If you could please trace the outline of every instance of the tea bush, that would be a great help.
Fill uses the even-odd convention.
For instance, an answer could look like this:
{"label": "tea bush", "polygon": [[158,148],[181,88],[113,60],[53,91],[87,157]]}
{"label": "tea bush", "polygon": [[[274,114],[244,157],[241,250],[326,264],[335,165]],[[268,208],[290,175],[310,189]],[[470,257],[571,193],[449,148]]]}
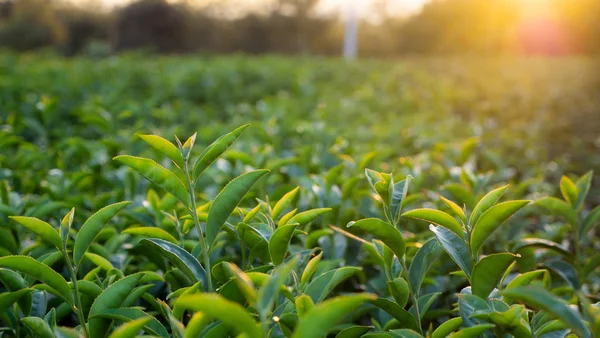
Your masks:
{"label": "tea bush", "polygon": [[[435,63],[423,64],[421,70],[383,69],[392,63],[365,62],[345,65],[325,60],[299,60],[293,69],[289,60],[228,58],[197,61],[179,58],[145,59],[133,55],[92,64],[88,59],[65,60],[34,56],[19,62],[4,54],[1,65],[7,74],[0,82],[3,114],[0,199],[0,320],[4,337],[133,337],[139,335],[193,337],[600,337],[600,258],[597,236],[600,213],[593,185],[593,171],[561,175],[568,162],[536,151],[544,149],[544,128],[554,121],[546,118],[533,130],[527,116],[516,116],[538,101],[512,105],[516,113],[494,115],[493,110],[503,105],[498,89],[483,89],[491,103],[485,110],[454,87],[451,68],[441,78],[449,84],[426,90],[432,82],[427,69],[436,69]],[[443,110],[468,103],[469,119]],[[582,150],[589,157],[583,164],[594,168],[593,142]],[[346,81],[350,75],[365,83]],[[193,135],[184,139],[167,135]],[[239,122],[256,121],[252,127]]]}

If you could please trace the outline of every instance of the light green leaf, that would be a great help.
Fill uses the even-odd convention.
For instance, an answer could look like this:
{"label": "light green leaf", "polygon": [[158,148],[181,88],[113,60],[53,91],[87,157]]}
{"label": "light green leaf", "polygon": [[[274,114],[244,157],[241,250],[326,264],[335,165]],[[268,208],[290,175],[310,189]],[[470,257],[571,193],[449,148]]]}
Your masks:
{"label": "light green leaf", "polygon": [[272,209],[271,216],[274,220],[278,218],[285,209],[287,207],[291,204],[291,203],[296,197],[299,191],[299,187],[296,187],[296,188],[287,193],[281,198],[279,200]]}
{"label": "light green leaf", "polygon": [[152,318],[140,318],[123,324],[113,331],[109,336],[109,338],[132,338],[136,337],[139,333]]}
{"label": "light green leaf", "polygon": [[94,301],[90,309],[88,325],[89,327],[90,338],[104,338],[109,329],[112,320],[98,317],[93,317],[111,309],[115,309],[120,307],[127,296],[132,291],[143,276],[143,272],[127,276],[119,280],[104,290]]}
{"label": "light green leaf", "polygon": [[410,294],[410,288],[407,281],[403,277],[398,277],[391,281],[387,282],[388,289],[390,293],[398,305],[403,308],[405,307],[408,301]]}
{"label": "light green leaf", "polygon": [[547,270],[541,269],[540,270],[536,270],[524,273],[519,275],[512,280],[508,283],[505,289],[508,290],[514,288],[530,285],[534,280],[548,273]]}
{"label": "light green leaf", "polygon": [[443,227],[437,227],[431,224],[430,229],[435,235],[438,241],[451,258],[452,258],[470,280],[471,276],[473,265],[470,253],[465,241],[456,236],[454,233]]}
{"label": "light green leaf", "polygon": [[554,296],[547,291],[543,289],[535,287],[518,287],[505,290],[502,294],[514,300],[522,302],[536,309],[540,309],[549,313],[566,324],[581,338],[591,338],[592,336],[588,328],[582,319],[580,314],[571,308],[560,299]]}
{"label": "light green leaf", "polygon": [[566,176],[562,176],[560,183],[560,190],[563,197],[574,209],[576,205],[578,200],[579,193],[578,189],[576,185],[570,178]]}
{"label": "light green leaf", "polygon": [[335,337],[336,338],[359,338],[363,336],[366,333],[374,328],[373,326],[352,326],[344,329],[339,332]]}
{"label": "light green leaf", "polygon": [[321,259],[323,255],[323,254],[322,250],[318,255],[312,258],[307,264],[302,274],[301,279],[300,288],[304,290],[304,285],[308,282],[316,270],[317,266]]}
{"label": "light green leaf", "polygon": [[488,296],[501,280],[506,270],[512,264],[516,258],[515,255],[508,253],[497,253],[484,257],[474,266],[471,280],[472,290],[472,294],[478,296],[483,299],[487,299]]}
{"label": "light green leaf", "polygon": [[3,257],[0,257],[0,267],[6,268],[29,275],[47,285],[57,291],[59,296],[71,306],[74,304],[73,295],[69,286],[65,279],[59,274],[46,265],[41,263],[30,257],[26,256],[7,256]]}
{"label": "light green leaf", "polygon": [[480,216],[490,208],[500,199],[507,189],[508,189],[509,185],[507,185],[502,187],[495,189],[486,194],[477,204],[474,209],[469,220],[470,227],[474,227],[477,222]]}
{"label": "light green leaf", "polygon": [[453,332],[459,329],[462,325],[463,321],[461,317],[456,317],[458,318],[453,318],[442,323],[437,329],[432,332],[431,338],[444,338],[451,334]]}
{"label": "light green leaf", "polygon": [[546,197],[536,200],[534,204],[541,207],[547,211],[554,215],[562,218],[569,223],[573,227],[577,225],[577,215],[572,206],[567,203],[566,202],[554,197]]}
{"label": "light green leaf", "polygon": [[220,156],[236,141],[243,132],[250,124],[245,124],[232,131],[231,132],[221,136],[206,148],[203,151],[200,155],[198,159],[194,164],[193,173],[194,180],[197,181],[200,175]]}
{"label": "light green leaf", "polygon": [[189,279],[196,281],[201,282],[204,288],[206,288],[206,272],[197,259],[184,249],[170,242],[160,239],[155,238],[151,239],[141,239],[140,244],[145,245],[157,251],[169,261],[173,265],[183,272]]}
{"label": "light green leaf", "polygon": [[336,297],[325,301],[317,306],[300,319],[292,338],[302,338],[309,337],[314,338],[325,337],[328,333],[332,329],[343,320],[345,316],[351,313],[366,301],[377,299],[375,295],[364,293],[361,294]]}
{"label": "light green leaf", "polygon": [[136,227],[132,228],[128,228],[121,233],[132,235],[135,236],[140,236],[160,239],[176,244],[178,243],[176,238],[166,231],[160,228],[156,227]]}
{"label": "light green leaf", "polygon": [[98,266],[107,271],[109,271],[114,268],[114,267],[110,261],[103,257],[99,255],[87,252],[83,256],[88,259],[97,266]]}
{"label": "light green leaf", "polygon": [[79,231],[75,239],[73,253],[73,258],[75,266],[79,266],[84,256],[84,254],[95,240],[98,235],[107,223],[119,212],[132,202],[125,201],[106,206],[88,218]]}
{"label": "light green leaf", "polygon": [[454,233],[460,238],[464,238],[465,235],[462,226],[455,218],[448,214],[444,212],[434,209],[429,209],[424,208],[420,209],[416,209],[406,212],[401,216],[423,220],[434,224],[442,226],[446,228]]}
{"label": "light green leaf", "polygon": [[246,194],[259,178],[266,174],[269,170],[256,170],[244,174],[235,178],[224,187],[214,200],[210,207],[205,230],[206,234],[207,246],[212,247],[218,234],[230,215]]}
{"label": "light green leaf", "polygon": [[231,263],[225,262],[224,267],[229,274],[233,276],[233,279],[238,288],[244,296],[248,302],[250,306],[254,307],[258,296],[254,284],[250,278],[240,269],[235,264]]}
{"label": "light green leaf", "polygon": [[167,140],[159,136],[155,135],[146,135],[138,134],[139,137],[154,148],[162,153],[172,160],[179,168],[184,168],[184,160],[182,155],[178,148],[174,144]]}
{"label": "light green leaf", "polygon": [[299,318],[300,318],[304,317],[307,313],[314,309],[315,305],[312,299],[308,296],[304,294],[302,294],[296,298],[294,304]]}
{"label": "light green leaf", "polygon": [[376,218],[367,218],[349,224],[348,227],[357,228],[362,230],[376,237],[386,244],[400,260],[404,256],[405,250],[405,243],[400,231],[391,224]]}
{"label": "light green leaf", "polygon": [[316,208],[318,209],[313,209],[302,212],[299,213],[294,215],[287,223],[297,223],[301,226],[307,224],[311,222],[319,216],[332,210],[331,208]]}
{"label": "light green leaf", "polygon": [[467,222],[466,217],[466,215],[463,209],[458,205],[454,202],[442,196],[440,196],[441,199],[465,224]]}
{"label": "light green leaf", "polygon": [[43,239],[56,247],[61,251],[62,245],[62,240],[58,232],[49,224],[36,218],[31,217],[13,216],[8,217],[36,234]]}
{"label": "light green leaf", "polygon": [[481,325],[476,325],[471,327],[465,328],[455,333],[449,335],[448,338],[473,338],[478,337],[484,332],[496,326],[492,324],[479,324]]}
{"label": "light green leaf", "polygon": [[428,271],[436,262],[443,250],[436,239],[432,238],[423,244],[421,248],[417,252],[411,263],[408,273],[408,281],[412,292],[416,295],[418,295],[423,281]]}
{"label": "light green leaf", "polygon": [[292,238],[294,234],[294,231],[298,225],[297,223],[289,223],[285,225],[277,228],[273,233],[269,240],[268,247],[271,258],[274,265],[278,265],[282,263],[284,259],[287,254],[289,245]]}
{"label": "light green leaf", "polygon": [[223,322],[225,324],[234,328],[237,332],[246,334],[247,338],[260,338],[262,335],[257,323],[244,307],[234,302],[228,300],[216,294],[210,294],[198,294],[183,296],[176,301],[176,305],[187,309],[204,313]]}
{"label": "light green leaf", "polygon": [[118,161],[132,168],[151,182],[174,196],[188,208],[192,205],[191,204],[187,189],[183,182],[173,173],[153,160],[145,158],[126,155],[122,155],[114,158],[114,160]]}
{"label": "light green leaf", "polygon": [[471,252],[475,254],[479,252],[484,243],[488,240],[492,233],[496,230],[515,213],[529,203],[531,201],[525,200],[517,200],[513,201],[509,201],[498,204],[490,208],[481,215],[476,223],[473,227],[470,240],[471,248]]}

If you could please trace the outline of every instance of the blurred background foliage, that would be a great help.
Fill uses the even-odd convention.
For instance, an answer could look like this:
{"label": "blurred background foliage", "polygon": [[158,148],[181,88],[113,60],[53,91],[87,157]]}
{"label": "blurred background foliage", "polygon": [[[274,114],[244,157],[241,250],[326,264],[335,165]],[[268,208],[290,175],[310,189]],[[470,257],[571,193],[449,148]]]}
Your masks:
{"label": "blurred background foliage", "polygon": [[[233,0],[193,2],[189,1],[139,0],[108,7],[104,2],[84,1],[67,2],[55,0],[1,0],[0,5],[0,46],[23,51],[52,46],[68,55],[80,53],[103,53],[141,48],[159,53],[179,53],[188,52],[221,53],[241,52],[255,54],[261,53],[338,55],[343,37],[343,14],[318,9],[322,0],[265,0],[246,8]],[[512,54],[594,54],[600,52],[600,2],[596,0],[544,0],[545,13],[530,13],[540,0],[434,0],[426,3],[421,11],[407,16],[387,11],[389,0],[376,0],[366,16],[363,12],[359,40],[359,54],[368,57],[391,57],[410,54],[476,54],[481,55]]]}

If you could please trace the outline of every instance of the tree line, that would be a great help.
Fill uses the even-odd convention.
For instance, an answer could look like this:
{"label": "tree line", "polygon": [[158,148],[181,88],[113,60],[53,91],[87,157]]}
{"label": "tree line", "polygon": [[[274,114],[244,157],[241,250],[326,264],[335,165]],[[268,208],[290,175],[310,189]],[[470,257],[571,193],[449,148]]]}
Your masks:
{"label": "tree line", "polygon": [[[86,54],[100,54],[139,49],[160,53],[197,53],[302,54],[340,55],[344,24],[342,15],[319,11],[319,0],[275,0],[268,2],[259,10],[250,10],[233,14],[217,2],[202,6],[194,5],[184,1],[140,0],[109,10],[100,10],[93,5],[85,6],[51,0],[0,0],[0,47],[21,51],[49,48],[56,49],[67,55]],[[385,0],[378,0],[376,9],[370,15],[363,15],[359,31],[359,55],[367,57],[389,57],[414,54],[450,55],[455,54],[594,54],[600,52],[600,0],[548,0],[541,11],[527,7],[522,0],[433,0],[425,5],[419,13],[406,17],[397,16],[378,9],[385,8]]]}

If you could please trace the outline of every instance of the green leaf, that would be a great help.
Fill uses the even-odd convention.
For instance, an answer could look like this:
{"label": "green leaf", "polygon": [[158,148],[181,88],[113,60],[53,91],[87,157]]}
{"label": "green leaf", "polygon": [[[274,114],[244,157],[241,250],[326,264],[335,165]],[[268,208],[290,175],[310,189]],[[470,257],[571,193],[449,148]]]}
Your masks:
{"label": "green leaf", "polygon": [[401,277],[397,277],[392,281],[388,281],[387,283],[390,293],[398,305],[403,308],[405,307],[408,301],[410,294],[410,289],[408,283],[405,279]]}
{"label": "green leaf", "polygon": [[237,267],[235,264],[226,262],[224,265],[225,269],[234,277],[234,281],[241,292],[244,296],[248,302],[250,306],[254,307],[257,299],[257,293],[254,284],[247,274]]}
{"label": "green leaf", "polygon": [[571,264],[567,262],[560,260],[555,260],[553,261],[544,262],[542,266],[549,268],[557,274],[571,286],[574,290],[578,290],[581,286],[579,281],[577,269]]}
{"label": "green leaf", "polygon": [[351,313],[366,301],[377,299],[375,295],[364,293],[361,294],[336,297],[325,301],[317,306],[303,317],[300,319],[292,338],[301,338],[308,337],[315,338],[324,337],[338,324],[343,320],[345,316]]}
{"label": "green leaf", "polygon": [[180,297],[176,302],[176,305],[189,310],[198,311],[221,321],[225,324],[232,327],[239,333],[245,333],[248,338],[261,338],[261,332],[256,322],[251,315],[247,312],[245,308],[238,304],[228,300],[216,294],[194,294]]}
{"label": "green leaf", "polygon": [[574,209],[576,205],[578,200],[579,191],[576,185],[570,178],[566,176],[562,176],[560,183],[560,190],[563,197]]}
{"label": "green leaf", "polygon": [[[28,287],[28,283],[17,273],[11,270],[5,269],[0,269],[0,281],[5,287],[8,291],[15,292]],[[17,301],[19,307],[26,317],[28,316],[31,310],[32,297],[30,294],[26,294]]]}
{"label": "green leaf", "polygon": [[194,338],[201,337],[202,330],[210,323],[211,319],[203,313],[197,312],[192,316],[187,325],[185,329],[185,338]]}
{"label": "green leaf", "polygon": [[266,283],[258,290],[258,299],[256,305],[257,312],[261,315],[261,318],[266,319],[268,314],[279,295],[279,292],[285,281],[298,261],[298,256],[295,256],[285,263],[277,267]]}
{"label": "green leaf", "polygon": [[292,223],[277,228],[273,233],[269,240],[268,247],[271,258],[274,265],[278,265],[282,263],[287,253],[290,242],[294,234],[294,231],[298,225],[297,223]]}
{"label": "green leaf", "polygon": [[482,299],[486,299],[492,291],[497,286],[505,272],[518,256],[508,253],[498,253],[496,254],[492,254],[483,258],[474,266],[471,280],[472,290],[472,294],[481,297]]}
{"label": "green leaf", "polygon": [[157,227],[136,227],[132,228],[128,228],[121,233],[132,235],[135,236],[140,236],[160,239],[176,244],[178,243],[176,238],[169,233],[162,229]]}
{"label": "green leaf", "polygon": [[424,208],[420,209],[416,209],[406,212],[401,216],[427,221],[427,222],[442,226],[446,228],[454,233],[460,238],[464,238],[465,235],[462,226],[455,218],[448,214],[444,212],[434,209],[427,209]]}
{"label": "green leaf", "polygon": [[73,258],[75,266],[78,267],[83,259],[85,253],[94,241],[106,224],[119,212],[132,202],[125,201],[109,205],[103,208],[88,218],[79,231],[75,239],[73,253]]}
{"label": "green leaf", "polygon": [[470,240],[471,247],[471,251],[473,254],[477,254],[483,245],[498,228],[515,213],[529,203],[531,201],[525,200],[517,200],[513,201],[509,201],[498,204],[490,208],[481,215],[476,223],[473,227]]}
{"label": "green leaf", "polygon": [[53,331],[48,324],[48,323],[41,318],[37,317],[26,317],[21,319],[21,322],[38,337],[43,338],[56,338]]}
{"label": "green leaf", "polygon": [[536,279],[548,273],[547,270],[542,269],[536,270],[524,273],[516,277],[508,283],[505,289],[507,290],[510,289],[529,285]]}
{"label": "green leaf", "polygon": [[296,187],[296,188],[287,193],[276,203],[271,212],[271,216],[274,220],[278,218],[281,214],[291,203],[296,197],[299,191],[299,187]]}
{"label": "green leaf", "polygon": [[98,266],[107,271],[109,271],[114,268],[110,261],[103,257],[99,255],[87,252],[83,256],[88,259],[97,266]]}
{"label": "green leaf", "polygon": [[194,180],[197,181],[200,175],[220,156],[236,141],[243,132],[250,124],[245,124],[226,134],[221,136],[206,148],[203,151],[200,155],[198,159],[194,164],[193,173]]}
{"label": "green leaf", "polygon": [[474,209],[469,220],[469,224],[473,227],[477,222],[480,216],[490,208],[500,199],[507,189],[508,189],[509,185],[507,185],[502,187],[495,189],[486,194],[477,204]]}
{"label": "green leaf", "polygon": [[90,319],[100,319],[117,320],[130,323],[144,319],[144,325],[139,329],[143,328],[147,332],[155,336],[167,338],[169,335],[165,327],[157,319],[141,310],[137,308],[114,308],[110,309],[107,309],[95,315]]}
{"label": "green leaf", "polygon": [[170,171],[154,161],[150,159],[126,155],[121,155],[114,158],[116,160],[132,168],[151,182],[174,196],[187,207],[191,207],[191,204],[187,189],[183,182],[174,174]]}
{"label": "green leaf", "polygon": [[408,273],[408,281],[412,291],[416,295],[418,295],[423,281],[428,271],[436,262],[443,250],[434,237],[423,244],[421,248],[417,252],[411,263]]}
{"label": "green leaf", "polygon": [[554,296],[547,291],[537,287],[518,287],[505,290],[502,295],[514,300],[522,302],[534,308],[543,310],[549,313],[566,324],[581,338],[591,338],[592,336],[588,328],[582,319],[579,313],[572,309],[560,299]]}
{"label": "green leaf", "polygon": [[0,257],[0,267],[6,268],[29,275],[47,285],[57,291],[58,295],[68,304],[72,306],[74,303],[72,291],[64,278],[59,274],[46,265],[41,263],[30,257],[26,256],[7,256],[3,257]]}
{"label": "green leaf", "polygon": [[441,199],[465,224],[467,222],[466,217],[466,215],[463,209],[458,205],[454,202],[442,196],[440,196]]}
{"label": "green leaf", "polygon": [[525,307],[522,305],[513,305],[507,310],[502,312],[496,311],[488,314],[487,319],[490,321],[503,331],[511,333],[515,337],[532,338],[533,336],[528,323],[524,318],[528,318]]}
{"label": "green leaf", "polygon": [[577,225],[577,215],[574,209],[566,202],[554,197],[545,197],[535,201],[534,204],[544,209],[554,215],[562,218],[574,227]]}
{"label": "green leaf", "polygon": [[339,332],[335,337],[336,338],[359,338],[369,331],[375,327],[372,326],[352,326],[344,329]]}
{"label": "green leaf", "polygon": [[318,209],[313,209],[302,212],[299,213],[294,215],[287,223],[297,223],[301,226],[307,224],[311,222],[319,216],[332,210],[331,208],[316,208]]}
{"label": "green leaf", "polygon": [[348,227],[357,228],[362,230],[378,238],[390,248],[399,259],[403,258],[405,251],[405,243],[400,231],[391,224],[376,218],[367,218],[348,224]]}
{"label": "green leaf", "polygon": [[303,317],[313,309],[314,309],[315,305],[312,299],[308,296],[304,294],[302,294],[296,298],[294,303],[295,305],[296,311],[300,319],[301,318]]}
{"label": "green leaf", "polygon": [[214,200],[210,207],[205,230],[206,234],[207,246],[212,247],[218,234],[230,215],[246,194],[259,178],[266,174],[269,170],[256,170],[244,174],[235,178],[224,187]]}
{"label": "green leaf", "polygon": [[300,288],[304,290],[304,286],[310,279],[315,272],[318,264],[323,256],[323,252],[321,251],[318,255],[312,258],[307,264],[302,274],[301,279]]}
{"label": "green leaf", "polygon": [[143,273],[138,273],[124,277],[104,290],[94,301],[90,309],[88,322],[90,338],[104,338],[109,329],[112,320],[94,316],[98,315],[110,309],[115,309],[121,307],[122,303],[135,287],[139,281],[143,277]]}
{"label": "green leaf", "polygon": [[14,303],[18,301],[25,296],[30,294],[32,292],[36,289],[29,288],[25,288],[17,291],[11,292],[4,292],[0,294],[0,312],[6,312]]}
{"label": "green leaf", "polygon": [[465,241],[456,236],[454,233],[443,227],[437,227],[433,225],[430,225],[430,229],[435,235],[438,241],[451,258],[455,261],[470,281],[473,267],[472,259]]}
{"label": "green leaf", "polygon": [[583,280],[584,280],[588,277],[590,273],[596,270],[600,265],[600,253],[597,253],[589,259],[585,265],[582,270],[582,274],[581,275]]}
{"label": "green leaf", "polygon": [[163,256],[173,265],[183,272],[189,279],[196,281],[201,282],[204,288],[206,288],[206,272],[197,259],[184,249],[174,244],[164,240],[155,238],[153,239],[142,239],[139,244],[146,245],[160,253]]}
{"label": "green leaf", "polygon": [[402,206],[403,201],[406,197],[409,187],[410,183],[413,178],[410,174],[405,179],[395,184],[394,183],[393,192],[391,196],[390,208],[391,212],[391,218],[393,222],[398,223],[400,217],[400,213]]}
{"label": "green leaf", "polygon": [[405,327],[413,330],[420,331],[418,323],[415,317],[408,311],[401,307],[397,304],[387,299],[383,298],[378,298],[370,301],[370,303],[386,312]]}
{"label": "green leaf", "polygon": [[448,338],[473,338],[478,337],[484,332],[496,326],[492,324],[481,324],[479,325],[474,326],[466,328],[465,328],[455,333],[449,335]]}
{"label": "green leaf", "polygon": [[431,338],[444,338],[451,334],[453,332],[457,330],[461,327],[463,322],[462,318],[458,317],[457,318],[453,318],[442,323],[437,329],[432,332]]}
{"label": "green leaf", "polygon": [[184,160],[182,155],[178,148],[174,144],[163,138],[159,136],[155,135],[146,135],[138,134],[139,137],[154,148],[162,153],[172,160],[179,168],[184,168]]}
{"label": "green leaf", "polygon": [[394,330],[390,331],[392,337],[401,338],[423,338],[423,336],[414,330],[406,329],[396,329],[398,330]]}
{"label": "green leaf", "polygon": [[60,230],[60,236],[62,240],[62,241],[67,242],[74,218],[75,210],[75,208],[72,208],[63,218],[61,221]]}
{"label": "green leaf", "polygon": [[309,296],[315,303],[319,303],[321,301],[337,286],[349,278],[361,271],[361,268],[357,267],[351,267],[349,266],[327,271],[312,280],[312,281],[306,288],[304,293]]}
{"label": "green leaf", "polygon": [[123,324],[113,331],[109,336],[109,338],[132,338],[137,336],[140,330],[142,330],[145,326],[152,318],[140,318]]}
{"label": "green leaf", "polygon": [[576,182],[577,189],[579,194],[578,195],[577,201],[575,205],[575,210],[579,210],[585,201],[590,190],[594,172],[590,171],[584,175],[579,178]]}
{"label": "green leaf", "polygon": [[559,244],[545,239],[539,238],[523,238],[513,247],[512,251],[517,252],[524,248],[530,247],[543,248],[551,250],[557,253],[562,255],[568,259],[571,260],[573,257],[572,253],[566,248]]}
{"label": "green leaf", "polygon": [[60,250],[62,249],[62,240],[58,232],[49,224],[36,218],[31,217],[13,216],[8,217],[36,234],[43,239],[56,247]]}
{"label": "green leaf", "polygon": [[588,214],[581,225],[581,227],[579,233],[579,239],[582,240],[596,225],[600,224],[600,206],[597,206]]}

